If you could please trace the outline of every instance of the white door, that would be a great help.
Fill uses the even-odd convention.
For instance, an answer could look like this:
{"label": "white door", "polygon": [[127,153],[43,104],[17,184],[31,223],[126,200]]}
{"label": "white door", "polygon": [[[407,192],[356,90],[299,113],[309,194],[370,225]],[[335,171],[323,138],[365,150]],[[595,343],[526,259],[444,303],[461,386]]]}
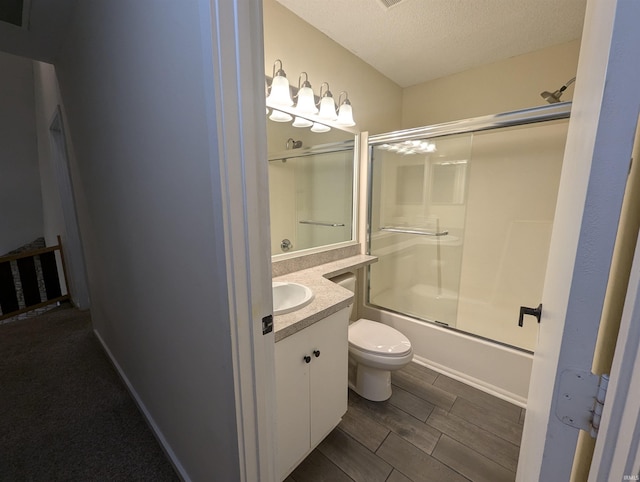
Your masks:
{"label": "white door", "polygon": [[65,232],[62,237],[63,250],[68,268],[67,273],[70,279],[65,280],[73,303],[80,309],[89,309],[90,303],[83,248],[77,217],[75,198],[70,174],[68,152],[62,113],[60,106],[58,106],[50,126],[51,157],[54,168],[63,213]]}
{"label": "white door", "polygon": [[205,84],[209,86],[206,105],[211,135],[211,152],[217,152],[219,159],[212,159],[214,188],[222,191],[223,224],[219,231],[225,240],[226,256],[219,261],[227,264],[232,316],[230,325],[233,348],[233,365],[241,481],[275,481],[275,401],[274,334],[266,319],[272,311],[270,244],[269,221],[269,206],[266,155],[266,141],[262,20],[262,0],[198,0],[201,17],[200,31],[202,38]]}
{"label": "white door", "polygon": [[[606,287],[640,104],[640,65],[637,54],[640,44],[640,2],[628,0],[588,0],[574,98],[542,302],[543,307],[538,346],[534,360],[517,476],[517,481],[569,481],[578,434],[578,430],[562,423],[556,415],[559,379],[566,369],[590,371]],[[603,452],[595,454],[594,467],[598,464]],[[614,402],[616,394],[609,394],[607,404]],[[608,423],[606,414],[603,420],[603,430]],[[614,371],[611,385],[616,383]]]}

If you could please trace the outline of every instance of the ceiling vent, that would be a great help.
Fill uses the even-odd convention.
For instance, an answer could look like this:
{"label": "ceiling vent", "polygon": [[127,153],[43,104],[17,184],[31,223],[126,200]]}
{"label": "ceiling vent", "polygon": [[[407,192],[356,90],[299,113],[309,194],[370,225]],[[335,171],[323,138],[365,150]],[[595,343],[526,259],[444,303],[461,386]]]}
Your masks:
{"label": "ceiling vent", "polygon": [[404,0],[378,0],[379,3],[385,10],[390,8],[402,2]]}

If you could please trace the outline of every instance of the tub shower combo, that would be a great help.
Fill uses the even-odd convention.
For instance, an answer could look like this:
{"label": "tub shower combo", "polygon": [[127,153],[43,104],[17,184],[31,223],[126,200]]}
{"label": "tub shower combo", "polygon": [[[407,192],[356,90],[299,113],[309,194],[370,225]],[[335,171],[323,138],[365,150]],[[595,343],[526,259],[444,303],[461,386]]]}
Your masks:
{"label": "tub shower combo", "polygon": [[416,359],[459,379],[521,405],[526,401],[532,354],[536,347],[538,327],[535,317],[525,316],[521,327],[518,322],[521,306],[529,314],[540,304],[570,111],[570,103],[555,103],[548,106],[373,136],[369,137],[368,252],[380,260],[369,267],[366,283],[364,316],[382,321],[398,329],[411,339]]}

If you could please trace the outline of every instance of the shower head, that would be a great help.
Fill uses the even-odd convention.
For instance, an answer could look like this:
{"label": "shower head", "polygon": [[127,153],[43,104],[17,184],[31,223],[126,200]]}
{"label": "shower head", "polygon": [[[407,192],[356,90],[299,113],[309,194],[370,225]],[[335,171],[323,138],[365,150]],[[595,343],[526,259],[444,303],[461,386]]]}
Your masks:
{"label": "shower head", "polygon": [[544,91],[540,94],[544,100],[551,104],[560,102],[560,97],[563,93],[559,90],[556,91],[552,93],[548,91]]}
{"label": "shower head", "polygon": [[544,100],[551,104],[560,102],[560,98],[565,90],[577,79],[575,77],[571,79],[560,88],[552,93],[548,91],[544,91],[540,94]]}

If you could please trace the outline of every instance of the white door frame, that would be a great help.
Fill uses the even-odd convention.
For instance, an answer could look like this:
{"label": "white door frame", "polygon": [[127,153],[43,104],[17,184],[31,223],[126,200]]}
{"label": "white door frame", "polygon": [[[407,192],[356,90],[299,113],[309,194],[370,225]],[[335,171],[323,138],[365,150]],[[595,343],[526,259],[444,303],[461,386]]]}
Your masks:
{"label": "white door frame", "polygon": [[230,300],[230,324],[232,340],[241,481],[275,481],[275,404],[274,333],[262,334],[262,319],[272,313],[268,180],[267,176],[263,46],[262,2],[258,0],[199,0],[205,86],[211,152],[219,155],[212,161],[212,179],[214,191],[221,191],[224,222],[219,234],[225,243],[226,257],[219,262],[226,263]]}
{"label": "white door frame", "polygon": [[618,481],[625,480],[623,476],[628,476],[628,480],[638,480],[631,477],[637,476],[640,470],[640,352],[638,348],[640,344],[640,238],[636,250],[623,313],[611,374],[611,380],[605,402],[602,419],[589,475],[589,482]]}
{"label": "white door frame", "polygon": [[568,368],[590,372],[603,304],[640,105],[640,64],[637,60],[637,52],[640,45],[640,2],[626,0],[588,0],[572,112],[569,128],[542,302],[543,308],[538,347],[534,359],[525,424],[517,475],[517,481],[569,480],[579,430],[562,423],[555,413],[561,373]]}
{"label": "white door frame", "polygon": [[68,291],[75,306],[81,309],[90,309],[90,299],[82,241],[77,216],[76,205],[69,165],[69,158],[62,112],[59,104],[53,115],[49,130],[51,153],[51,159],[53,166],[63,215],[65,231],[62,235],[63,245],[62,249],[65,256],[66,272],[70,279],[65,280]]}

